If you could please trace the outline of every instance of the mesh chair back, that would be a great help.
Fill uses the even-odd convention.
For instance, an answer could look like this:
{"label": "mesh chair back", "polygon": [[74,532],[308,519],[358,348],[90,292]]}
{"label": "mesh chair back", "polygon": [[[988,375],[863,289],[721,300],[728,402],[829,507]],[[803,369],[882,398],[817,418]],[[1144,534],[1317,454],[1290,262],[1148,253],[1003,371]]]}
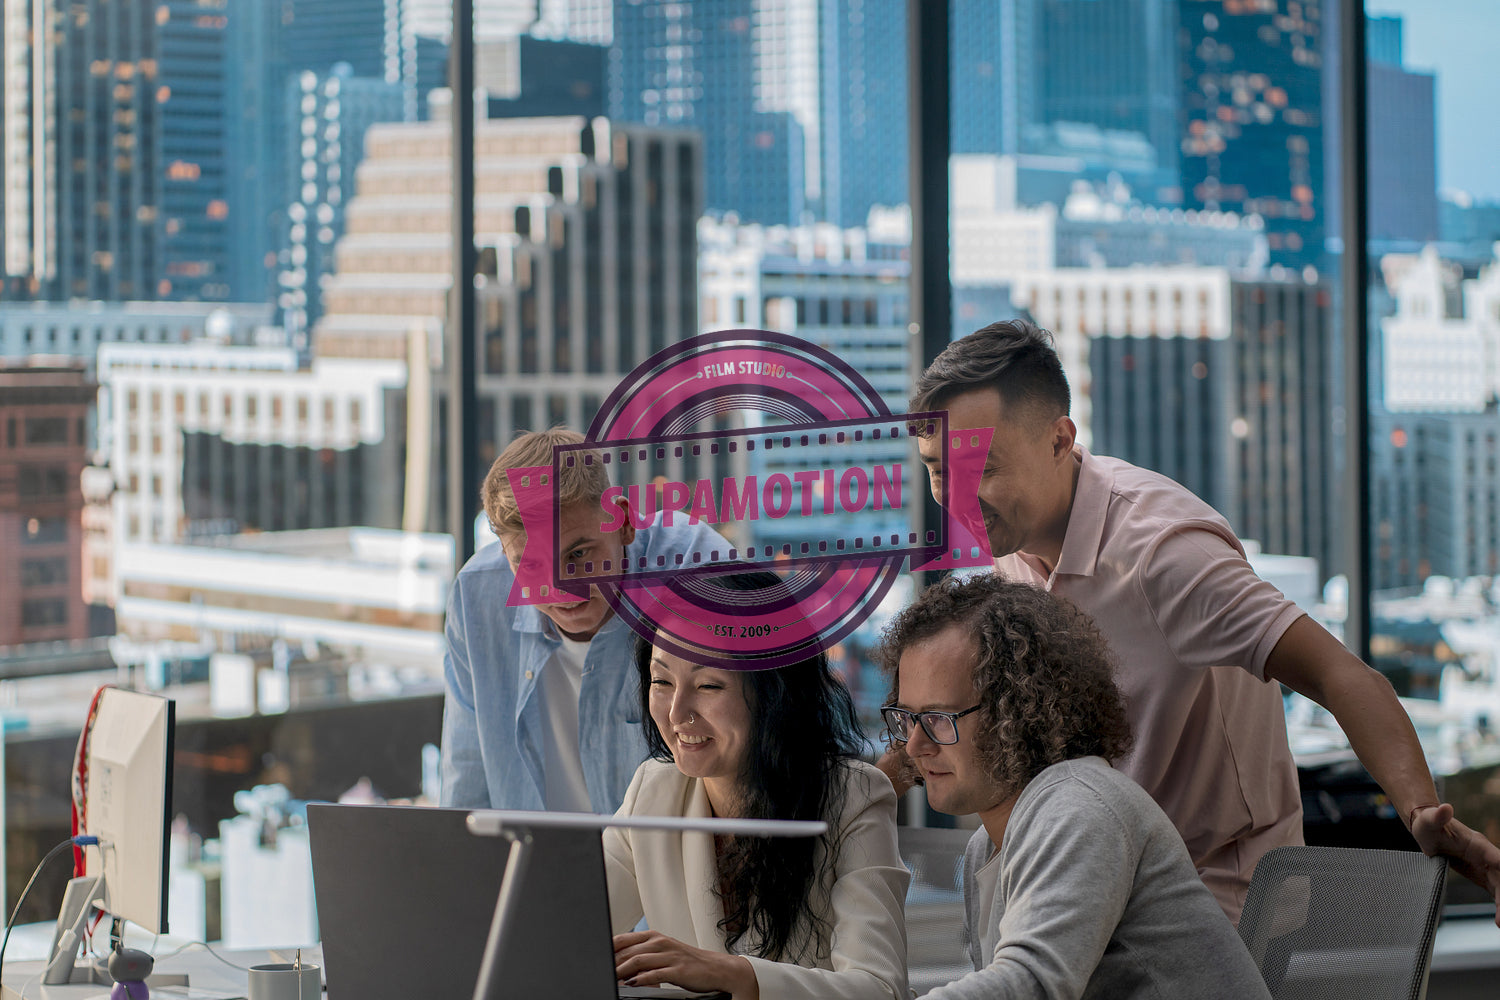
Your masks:
{"label": "mesh chair back", "polygon": [[918,996],[973,971],[964,934],[963,875],[964,850],[973,830],[935,829],[903,826],[898,828],[898,843],[901,856],[912,877],[906,903],[909,985]]}
{"label": "mesh chair back", "polygon": [[1238,930],[1261,971],[1274,1000],[1416,1000],[1424,995],[1447,862],[1414,852],[1318,847],[1282,847],[1265,854],[1254,872]]}

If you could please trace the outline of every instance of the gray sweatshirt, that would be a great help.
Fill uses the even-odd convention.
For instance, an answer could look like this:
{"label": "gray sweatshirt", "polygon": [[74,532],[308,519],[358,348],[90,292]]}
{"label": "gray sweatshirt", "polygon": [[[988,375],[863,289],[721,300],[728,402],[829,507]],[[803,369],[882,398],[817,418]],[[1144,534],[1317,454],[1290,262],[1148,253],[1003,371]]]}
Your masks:
{"label": "gray sweatshirt", "polygon": [[963,1000],[1111,998],[1270,998],[1267,988],[1239,936],[1196,873],[1181,837],[1159,807],[1140,787],[1098,757],[1088,757],[1050,766],[1029,783],[1016,802],[998,853],[982,826],[970,841],[965,858],[966,925],[975,972],[927,994],[928,1000]]}

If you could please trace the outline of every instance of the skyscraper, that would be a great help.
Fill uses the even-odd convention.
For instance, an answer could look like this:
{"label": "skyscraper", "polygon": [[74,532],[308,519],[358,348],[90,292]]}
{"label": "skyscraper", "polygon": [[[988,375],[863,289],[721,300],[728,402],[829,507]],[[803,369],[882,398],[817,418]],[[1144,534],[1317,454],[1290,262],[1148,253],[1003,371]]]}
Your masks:
{"label": "skyscraper", "polygon": [[[1177,161],[1176,22],[1174,0],[955,0],[951,5],[951,89],[952,145],[955,153],[1024,154],[1048,159],[1059,180],[1048,186],[1060,192],[1027,191],[1027,203],[1062,200],[1071,181],[1081,177],[1097,181],[1119,173],[1143,201],[1177,205],[1181,200]],[[1048,160],[1038,158],[1029,169],[1033,172]]]}
{"label": "skyscraper", "polygon": [[[1031,74],[1022,81],[1032,92],[1033,117],[1023,122],[1022,145],[1028,151],[1044,153],[1045,131],[1039,130],[1028,137],[1026,128],[1061,123],[1091,124],[1103,132],[1137,133],[1150,145],[1154,169],[1161,171],[1164,187],[1175,170],[1177,155],[1177,107],[1173,5],[1169,0],[1034,0],[1036,10],[1030,16],[1031,40],[1022,37],[1020,46],[1034,50]],[[1158,192],[1142,190],[1153,201]]]}
{"label": "skyscraper", "polygon": [[[289,157],[300,151],[304,135],[286,135],[285,87],[289,78],[306,70],[326,75],[340,62],[350,66],[350,75],[399,83],[410,67],[402,60],[418,50],[403,44],[399,4],[394,0],[281,0],[277,4],[253,0],[227,0],[228,33],[225,72],[225,147],[229,164],[228,189],[231,284],[236,297],[256,300],[273,296],[278,269],[277,256],[288,227],[287,209],[296,192],[283,171]],[[406,111],[415,111],[415,101],[407,101]]]}
{"label": "skyscraper", "polygon": [[57,2],[4,5],[4,212],[5,271],[9,293],[35,297],[152,298],[162,260],[159,73],[156,6],[81,0],[64,8]]}
{"label": "skyscraper", "polygon": [[[57,201],[58,141],[56,64],[49,41],[55,35],[54,14],[45,7],[39,9],[27,4],[6,4],[3,13],[3,71],[0,75],[0,87],[3,91],[3,203],[4,291],[8,299],[42,294],[41,284],[56,276],[58,252]],[[42,23],[33,24],[33,14],[41,14]]]}
{"label": "skyscraper", "polygon": [[[573,118],[489,120],[476,131],[476,231],[480,234],[478,440],[486,464],[517,432],[557,425],[585,428],[623,375],[662,348],[697,333],[697,222],[702,213],[701,143],[693,132]],[[338,358],[405,358],[410,374],[404,395],[392,402],[410,423],[392,425],[384,443],[404,461],[409,487],[405,517],[408,528],[436,528],[445,509],[443,455],[433,455],[428,427],[442,401],[432,372],[440,362],[450,274],[449,126],[445,119],[373,126],[336,253],[338,268],[324,289],[324,313],[313,333],[315,360]],[[652,471],[682,481],[692,459],[668,457]]]}
{"label": "skyscraper", "polygon": [[697,128],[705,134],[706,206],[712,211],[733,212],[743,221],[794,225],[815,217],[845,226],[863,225],[871,206],[903,204],[907,198],[905,6],[895,0],[713,0],[690,4],[643,0],[616,0],[613,12],[610,89],[611,116],[627,120]]}
{"label": "skyscraper", "polygon": [[1007,24],[1013,30],[1016,3],[997,3],[992,0],[954,0],[950,4],[950,57],[951,147],[954,154],[977,153],[995,154],[1019,152],[1015,99],[1019,52],[1013,44],[1005,45]]}
{"label": "skyscraper", "polygon": [[167,300],[225,300],[232,297],[229,233],[228,166],[225,159],[225,36],[229,21],[222,9],[206,8],[195,0],[169,0],[157,6],[159,84],[155,97],[159,105],[162,182],[161,214],[162,236],[162,266],[154,294]]}
{"label": "skyscraper", "polygon": [[847,227],[863,226],[872,205],[904,205],[908,200],[906,5],[890,0],[832,0],[824,5],[821,34],[819,76],[827,115],[821,127],[822,219]]}
{"label": "skyscraper", "polygon": [[1181,107],[1180,158],[1184,204],[1191,207],[1227,209],[1264,217],[1272,262],[1293,266],[1319,263],[1324,250],[1322,0],[1265,0],[1261,3],[1229,5],[1212,0],[1179,0],[1178,60]]}
{"label": "skyscraper", "polygon": [[608,48],[598,45],[524,35],[476,43],[476,85],[484,90],[488,99],[488,117],[600,116],[606,113]]}
{"label": "skyscraper", "polygon": [[286,224],[278,254],[278,307],[283,311],[285,327],[300,339],[322,314],[322,281],[334,272],[334,246],[343,232],[345,206],[355,192],[356,168],[363,157],[365,132],[375,123],[401,120],[403,113],[402,83],[354,76],[348,64],[340,63],[328,74],[306,69],[285,81],[284,134],[301,138],[287,150],[287,161],[283,164],[284,188],[290,196],[284,209]]}
{"label": "skyscraper", "polygon": [[[826,224],[767,230],[759,226],[741,226],[705,219],[699,226],[704,330],[765,329],[790,333],[830,351],[856,367],[894,413],[904,412],[910,385],[908,317],[909,232],[881,236],[860,228],[844,229]],[[906,516],[899,508],[828,517],[750,520],[729,531],[735,544],[792,545],[791,554],[804,554],[831,530],[854,538],[906,532]],[[908,460],[909,441],[890,438],[809,445],[787,452],[761,450],[747,455],[747,468],[763,483],[769,475],[862,462],[868,467],[898,465]]]}
{"label": "skyscraper", "polygon": [[1401,19],[1397,17],[1367,18],[1368,234],[1371,240],[1417,242],[1435,241],[1439,235],[1436,166],[1436,82],[1433,74],[1409,71],[1402,63]]}
{"label": "skyscraper", "polygon": [[1366,52],[1369,61],[1391,66],[1403,66],[1403,22],[1401,17],[1389,16],[1366,16]]}
{"label": "skyscraper", "polygon": [[1479,413],[1373,413],[1371,419],[1371,517],[1374,539],[1372,572],[1374,589],[1420,586],[1429,575],[1462,577],[1500,574],[1500,445],[1500,416],[1493,409]]}
{"label": "skyscraper", "polygon": [[1013,301],[1053,332],[1074,394],[1074,416],[1087,447],[1146,466],[1179,481],[1223,513],[1240,536],[1259,540],[1268,552],[1316,557],[1325,574],[1331,572],[1335,550],[1333,522],[1337,509],[1332,407],[1331,298],[1327,286],[1295,280],[1248,280],[1220,268],[1066,268],[1018,276],[1012,286]]}
{"label": "skyscraper", "polygon": [[703,134],[706,208],[737,213],[742,219],[774,224],[798,222],[805,206],[806,164],[803,129],[791,110],[769,110],[757,96],[756,28],[759,4],[753,0],[711,0],[690,4],[661,0],[619,1],[615,4],[609,87],[610,117],[652,126],[690,128]]}

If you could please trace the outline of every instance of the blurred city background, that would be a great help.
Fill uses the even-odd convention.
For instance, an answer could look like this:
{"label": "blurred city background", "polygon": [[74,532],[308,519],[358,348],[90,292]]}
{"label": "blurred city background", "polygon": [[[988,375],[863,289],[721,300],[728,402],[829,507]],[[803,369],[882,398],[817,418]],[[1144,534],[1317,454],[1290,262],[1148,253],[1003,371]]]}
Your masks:
{"label": "blurred city background", "polygon": [[[91,691],[106,681],[167,693],[178,700],[172,930],[241,947],[300,943],[263,938],[273,885],[310,885],[296,803],[310,799],[436,800],[444,606],[459,537],[482,528],[449,522],[445,422],[451,355],[450,5],[444,0],[4,0],[0,28],[0,705],[4,731],[4,895],[8,911],[41,852],[68,834],[69,768]],[[1492,0],[1371,0],[1367,5],[1369,495],[1347,493],[1340,175],[1355,131],[1341,117],[1340,40],[1334,0],[951,0],[951,333],[1026,314],[1057,335],[1084,444],[1177,478],[1229,518],[1261,572],[1335,632],[1368,588],[1372,661],[1399,689],[1459,815],[1500,842],[1500,120],[1494,113],[1500,9]],[[476,0],[477,426],[482,467],[520,431],[564,424],[583,430],[623,375],[662,347],[701,332],[747,327],[790,332],[846,358],[899,413],[911,382],[907,5],[899,0]],[[1304,777],[1309,838],[1396,843],[1405,833],[1319,709],[1288,699],[1288,722]],[[910,586],[833,652],[870,723],[886,688],[868,652]],[[1371,523],[1370,571],[1351,595],[1340,527],[1361,504]],[[723,526],[735,542],[776,541],[779,521]],[[55,915],[62,872],[22,919]]]}

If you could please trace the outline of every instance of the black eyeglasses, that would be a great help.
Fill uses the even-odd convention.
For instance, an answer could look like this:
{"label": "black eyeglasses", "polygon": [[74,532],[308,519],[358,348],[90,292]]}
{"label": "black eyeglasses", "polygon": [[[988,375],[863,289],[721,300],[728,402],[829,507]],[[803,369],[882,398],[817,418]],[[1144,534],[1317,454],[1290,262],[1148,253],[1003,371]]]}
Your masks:
{"label": "black eyeglasses", "polygon": [[980,704],[959,712],[928,711],[916,713],[894,706],[886,706],[881,709],[881,715],[892,738],[899,742],[907,743],[916,723],[920,725],[926,736],[934,743],[940,745],[951,745],[959,742],[956,720],[979,710]]}

